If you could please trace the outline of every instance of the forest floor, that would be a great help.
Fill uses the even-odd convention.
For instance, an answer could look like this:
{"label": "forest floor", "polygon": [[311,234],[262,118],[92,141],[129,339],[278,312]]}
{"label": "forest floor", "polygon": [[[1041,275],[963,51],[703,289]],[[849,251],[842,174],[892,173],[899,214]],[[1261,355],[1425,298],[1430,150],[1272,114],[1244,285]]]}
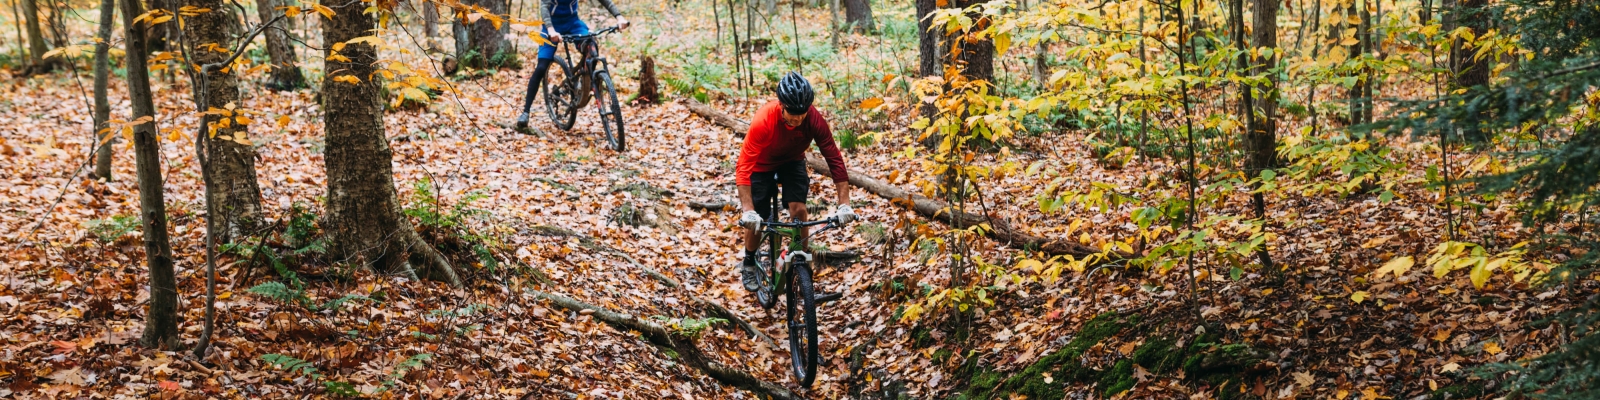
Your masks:
{"label": "forest floor", "polygon": [[[409,206],[474,209],[467,223],[499,249],[491,263],[454,251],[452,260],[473,278],[465,289],[347,270],[315,260],[285,265],[305,280],[311,305],[353,294],[374,298],[327,309],[278,303],[245,291],[279,275],[227,255],[220,265],[216,348],[208,360],[140,347],[147,274],[140,245],[131,147],[118,143],[113,182],[86,180],[80,168],[91,143],[83,77],[64,72],[34,77],[3,76],[0,154],[8,160],[0,191],[0,397],[97,397],[240,398],[332,397],[341,383],[371,397],[482,398],[756,398],[682,364],[675,353],[594,319],[536,299],[528,290],[559,294],[643,318],[702,318],[689,295],[722,304],[777,342],[750,337],[733,324],[712,324],[697,343],[716,359],[812,398],[948,398],[952,397],[1105,398],[1454,398],[1479,396],[1489,382],[1464,373],[1474,366],[1543,354],[1559,343],[1560,327],[1536,322],[1595,292],[1594,285],[1540,293],[1503,282],[1478,291],[1461,272],[1437,280],[1422,266],[1391,280],[1370,273],[1399,254],[1423,257],[1440,239],[1445,218],[1433,190],[1418,184],[1397,185],[1398,200],[1385,204],[1372,195],[1268,197],[1271,213],[1297,223],[1275,227],[1274,255],[1286,278],[1256,270],[1231,278],[1224,260],[1203,261],[1200,288],[1191,293],[1186,267],[1162,272],[1112,267],[1021,284],[995,283],[992,306],[899,322],[904,306],[922,300],[922,284],[943,285],[946,267],[909,242],[906,230],[921,217],[861,190],[853,197],[866,228],[831,231],[818,239],[832,249],[861,251],[860,259],[817,271],[820,288],[846,292],[845,299],[821,306],[823,364],[816,385],[802,391],[792,380],[781,311],[761,309],[737,283],[735,213],[691,209],[688,202],[732,200],[732,168],[741,138],[687,110],[680,98],[661,105],[627,107],[629,150],[621,154],[606,149],[593,113],[583,112],[572,131],[559,131],[536,113],[532,135],[507,130],[527,76],[527,69],[454,82],[461,96],[445,95],[429,106],[391,112],[386,119],[400,193]],[[321,117],[314,90],[283,93],[251,88],[240,106],[265,115],[251,128],[264,204],[283,227],[306,206],[315,214],[324,190]],[[186,345],[199,335],[204,297],[202,190],[192,148],[189,90],[183,77],[155,82],[165,178]],[[1079,145],[1086,132],[1059,131],[1019,138],[1010,160],[1068,177],[1066,187],[1086,191],[1094,181],[1131,189],[1178,186],[1172,160],[1141,159],[1112,170]],[[1033,234],[1094,245],[1123,240],[1135,230],[1126,212],[1039,212],[1041,178],[1016,175],[987,188],[989,213],[1010,218]],[[923,175],[895,153],[908,145],[907,134],[890,134],[846,153],[850,170],[909,188]],[[1504,206],[1467,217],[1462,235],[1509,244],[1532,236]],[[1014,256],[997,242],[975,244],[975,253],[1002,265]],[[272,367],[268,353],[306,360],[317,374]],[[1421,145],[1397,143],[1396,159],[1423,161],[1436,156]],[[745,119],[758,100],[718,102],[723,110]],[[112,85],[113,116],[128,114],[125,87]],[[669,288],[639,267],[661,272],[684,284]],[[627,98],[638,84],[626,76],[618,83]],[[1241,191],[1229,204],[1244,210],[1249,197]],[[1407,173],[1420,177],[1427,162],[1411,162]],[[816,177],[812,193],[832,192]]]}

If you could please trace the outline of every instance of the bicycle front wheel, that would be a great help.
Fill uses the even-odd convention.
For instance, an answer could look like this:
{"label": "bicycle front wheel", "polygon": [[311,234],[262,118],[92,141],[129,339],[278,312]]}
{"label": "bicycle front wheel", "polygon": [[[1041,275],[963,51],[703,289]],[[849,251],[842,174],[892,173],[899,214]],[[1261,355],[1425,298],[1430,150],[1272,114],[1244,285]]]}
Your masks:
{"label": "bicycle front wheel", "polygon": [[608,141],[612,149],[620,153],[626,151],[626,141],[624,120],[620,108],[620,102],[617,97],[613,81],[607,71],[600,71],[595,74],[595,99],[600,108],[600,119]]}
{"label": "bicycle front wheel", "polygon": [[791,266],[793,280],[789,286],[787,301],[787,321],[793,369],[800,387],[809,388],[815,380],[819,354],[816,308],[811,272],[807,263],[796,263]]}
{"label": "bicycle front wheel", "polygon": [[755,293],[759,304],[766,309],[770,309],[776,304],[779,283],[777,274],[779,237],[775,234],[764,234],[760,247],[766,249],[758,249],[757,258],[758,269],[762,282]]}
{"label": "bicycle front wheel", "polygon": [[570,130],[574,124],[577,111],[579,107],[576,103],[577,91],[575,85],[576,80],[572,78],[570,65],[558,55],[554,60],[544,82],[544,101],[548,116],[554,125],[561,130]]}

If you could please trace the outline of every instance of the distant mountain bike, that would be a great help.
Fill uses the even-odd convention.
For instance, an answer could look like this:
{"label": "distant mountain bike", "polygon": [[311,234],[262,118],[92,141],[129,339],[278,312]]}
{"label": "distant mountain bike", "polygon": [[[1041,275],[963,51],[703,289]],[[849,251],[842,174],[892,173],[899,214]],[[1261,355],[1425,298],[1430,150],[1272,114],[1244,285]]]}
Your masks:
{"label": "distant mountain bike", "polygon": [[839,292],[820,295],[814,292],[812,270],[813,256],[807,252],[799,235],[800,230],[813,226],[826,225],[812,235],[841,226],[836,217],[823,220],[799,222],[763,222],[760,233],[761,241],[757,256],[757,264],[766,282],[756,291],[757,299],[762,307],[769,309],[774,306],[780,293],[786,296],[786,322],[793,370],[801,386],[809,388],[815,379],[819,356],[816,304],[837,300],[840,296]]}
{"label": "distant mountain bike", "polygon": [[[616,27],[610,27],[589,34],[564,36],[561,46],[562,53],[554,58],[553,66],[545,85],[545,105],[550,118],[561,130],[571,130],[580,109],[588,105],[591,99],[596,100],[596,106],[607,141],[612,149],[619,152],[626,151],[625,127],[620,105],[606,59],[600,55],[598,37],[620,30]],[[575,46],[582,60],[574,66],[568,62]]]}

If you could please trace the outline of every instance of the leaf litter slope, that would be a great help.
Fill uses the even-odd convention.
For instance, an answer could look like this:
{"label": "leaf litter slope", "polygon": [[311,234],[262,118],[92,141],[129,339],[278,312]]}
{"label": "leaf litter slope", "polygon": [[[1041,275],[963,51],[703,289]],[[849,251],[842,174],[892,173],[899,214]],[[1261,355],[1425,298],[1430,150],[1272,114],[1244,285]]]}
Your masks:
{"label": "leaf litter slope", "polygon": [[[680,295],[615,256],[596,251],[577,237],[551,236],[541,226],[558,226],[622,251],[683,283],[697,295],[726,305],[782,343],[782,316],[761,310],[735,285],[736,231],[729,229],[730,215],[690,209],[686,200],[731,199],[731,165],[740,140],[675,104],[627,110],[632,148],[622,156],[601,148],[597,123],[587,109],[572,132],[559,132],[535,116],[541,136],[513,134],[498,125],[511,119],[525,75],[504,71],[478,81],[458,82],[460,107],[449,94],[425,112],[397,111],[386,117],[402,196],[415,196],[409,183],[430,178],[448,205],[479,189],[489,197],[474,204],[489,210],[515,261],[537,267],[552,283],[519,276],[457,290],[366,275],[353,282],[312,283],[315,299],[385,292],[385,299],[317,316],[246,294],[235,266],[222,269],[218,354],[211,369],[184,361],[181,355],[142,350],[129,341],[141,327],[142,263],[136,233],[108,243],[96,240],[84,223],[136,212],[133,181],[65,183],[88,147],[87,114],[66,105],[82,103],[69,75],[59,74],[7,85],[8,119],[2,146],[12,176],[0,182],[5,284],[0,303],[10,317],[0,322],[9,358],[0,361],[0,376],[15,393],[93,391],[146,395],[161,392],[194,396],[269,397],[323,390],[303,376],[262,366],[261,356],[272,352],[308,360],[326,376],[372,394],[390,383],[397,393],[614,397],[748,398],[674,362],[670,354],[584,316],[542,306],[521,292],[532,286],[639,316],[702,317]],[[1476,293],[1460,279],[1436,282],[1416,267],[1400,282],[1366,276],[1395,255],[1422,255],[1443,224],[1439,211],[1415,203],[1382,204],[1372,199],[1279,198],[1274,213],[1294,213],[1307,222],[1283,227],[1280,258],[1297,271],[1286,286],[1268,286],[1256,275],[1235,282],[1213,274],[1200,311],[1232,340],[1277,351],[1281,373],[1261,375],[1247,389],[1263,396],[1343,397],[1353,393],[1408,395],[1465,381],[1463,367],[1548,351],[1554,331],[1524,323],[1561,309],[1547,300],[1576,295],[1505,290]],[[920,264],[912,251],[894,250],[888,260],[874,254],[849,267],[819,271],[823,288],[851,292],[846,300],[822,306],[824,364],[813,398],[846,396],[849,349],[865,345],[863,367],[878,381],[902,381],[913,396],[930,397],[961,386],[960,359],[937,355],[958,347],[941,332],[925,343],[912,327],[892,321],[896,305],[871,286],[890,278],[918,276],[937,284],[943,267]],[[1086,321],[1105,310],[1138,311],[1194,325],[1185,315],[1178,275],[1118,274],[1012,287],[971,324],[978,363],[1017,370],[1055,350]],[[253,128],[264,200],[280,217],[295,203],[315,204],[326,186],[321,167],[321,119],[312,93],[254,92],[241,106],[270,116]],[[188,339],[194,338],[199,321],[201,209],[197,171],[186,134],[194,121],[181,77],[176,84],[157,82],[160,127],[181,129],[162,146]],[[990,188],[994,210],[1040,235],[1072,237],[1087,233],[1091,244],[1127,237],[1127,213],[1040,214],[1031,200],[1045,189],[1019,174]],[[1080,176],[1067,184],[1084,191],[1091,180],[1139,188],[1173,170],[1159,161],[1108,171],[1079,149],[1054,149],[1047,143],[1079,137],[1066,132],[1027,143],[1016,157]],[[724,325],[707,331],[700,345],[729,365],[741,365],[767,380],[789,383],[786,352]],[[918,175],[889,153],[906,143],[894,138],[849,156],[852,169],[910,187]],[[1172,375],[1140,375],[1131,397],[1170,397],[1213,389]],[[1130,354],[1141,334],[1130,334],[1085,351],[1085,361],[1100,368]],[[907,216],[882,200],[857,192],[865,220],[890,223]],[[1491,209],[1472,226],[1487,235],[1519,232],[1505,209]],[[869,248],[857,234],[835,231],[822,240],[835,248]],[[618,208],[642,210],[658,227],[618,224]],[[640,183],[673,192],[670,197],[616,188]],[[112,85],[113,115],[126,115],[125,93]],[[115,163],[119,178],[134,175],[125,149]],[[401,366],[421,353],[433,355],[421,369]],[[991,243],[981,253],[997,261],[1008,257]],[[63,186],[67,192],[49,218],[42,217]],[[1431,193],[1409,186],[1402,198],[1426,198]],[[1402,156],[1425,162],[1431,156],[1416,150]],[[1193,334],[1150,328],[1151,336]],[[1075,232],[1063,228],[1077,218],[1088,220]],[[728,110],[751,110],[752,102],[723,107]],[[22,237],[41,221],[37,236]]]}

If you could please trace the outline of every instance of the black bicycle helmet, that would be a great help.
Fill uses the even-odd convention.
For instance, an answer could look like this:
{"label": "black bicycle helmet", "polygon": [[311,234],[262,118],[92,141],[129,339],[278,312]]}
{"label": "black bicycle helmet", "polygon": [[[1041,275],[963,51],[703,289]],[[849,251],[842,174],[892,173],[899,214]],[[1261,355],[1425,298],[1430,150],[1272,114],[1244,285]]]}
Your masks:
{"label": "black bicycle helmet", "polygon": [[809,82],[797,72],[789,72],[779,81],[776,92],[778,98],[782,107],[790,114],[802,114],[809,110],[813,100],[814,92]]}

